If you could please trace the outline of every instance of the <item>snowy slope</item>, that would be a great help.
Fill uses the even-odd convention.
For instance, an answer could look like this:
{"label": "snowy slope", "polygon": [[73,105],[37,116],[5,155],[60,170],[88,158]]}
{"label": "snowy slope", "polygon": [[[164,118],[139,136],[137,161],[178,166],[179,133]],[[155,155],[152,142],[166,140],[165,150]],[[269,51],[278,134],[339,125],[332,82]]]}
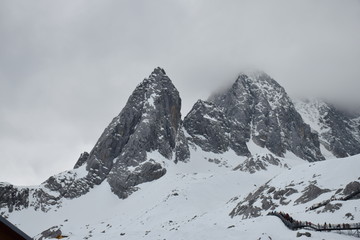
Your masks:
{"label": "snowy slope", "polygon": [[312,130],[318,134],[321,146],[322,153],[326,158],[345,157],[355,155],[360,153],[360,127],[358,118],[352,119],[340,109],[330,104],[318,99],[309,99],[307,100],[294,100],[294,105],[297,111],[299,112],[305,123],[309,124]]}
{"label": "snowy slope", "polygon": [[[244,218],[250,218],[259,215],[264,215],[272,210],[287,212],[297,219],[307,221],[322,223],[326,221],[330,221],[336,223],[349,222],[360,222],[360,213],[356,206],[359,206],[359,197],[345,201],[341,200],[355,191],[360,191],[360,175],[358,171],[360,156],[358,155],[344,159],[334,159],[322,162],[302,164],[282,173],[260,187],[244,200],[240,201],[238,205],[234,211],[234,215],[242,216]],[[327,205],[321,206],[324,201],[329,201]],[[256,207],[262,208],[256,213]],[[352,214],[352,217],[347,217],[348,213]],[[253,209],[250,215],[249,209]],[[268,204],[268,208],[263,206]],[[315,209],[314,206],[320,206]]]}
{"label": "snowy slope", "polygon": [[[82,154],[76,164],[76,168],[51,177],[39,186],[19,187],[6,183],[0,183],[0,214],[8,218],[25,232],[39,240],[53,229],[58,236],[60,232],[69,239],[208,239],[293,239],[297,233],[286,228],[279,218],[266,215],[271,211],[284,211],[299,220],[317,223],[330,222],[335,224],[360,222],[359,206],[360,180],[358,170],[360,166],[360,135],[359,120],[350,119],[332,107],[318,102],[293,104],[283,87],[265,73],[256,73],[250,76],[242,74],[227,92],[214,97],[210,102],[199,100],[187,116],[181,120],[181,99],[179,93],[163,69],[157,67],[150,76],[137,86],[124,108],[105,130],[91,152]],[[312,232],[313,239],[348,239],[352,237],[326,232]],[[334,158],[350,156],[355,156],[341,159]]]}
{"label": "snowy slope", "polygon": [[[246,157],[240,157],[230,151],[223,154],[217,154],[205,152],[193,148],[191,152],[193,157],[190,162],[175,164],[154,151],[147,157],[156,159],[168,170],[165,176],[157,180],[139,185],[139,190],[135,192],[126,199],[121,200],[110,191],[110,187],[106,181],[90,190],[88,194],[72,200],[64,200],[61,208],[52,210],[46,213],[29,209],[13,213],[9,216],[9,220],[15,223],[24,231],[33,236],[53,226],[59,226],[64,235],[69,235],[68,239],[220,239],[270,239],[293,239],[297,233],[286,228],[280,220],[272,216],[261,216],[256,218],[244,219],[240,216],[230,217],[229,214],[239,202],[243,200],[246,196],[271,179],[270,183],[280,188],[294,182],[300,193],[303,186],[301,182],[306,183],[310,181],[317,180],[319,186],[334,190],[360,177],[356,169],[360,168],[360,155],[346,159],[336,159],[323,162],[309,163],[299,159],[280,159],[282,165],[269,165],[266,171],[258,171],[252,174],[248,172],[234,171],[233,168],[245,161]],[[360,209],[353,210],[359,205],[359,199],[346,202],[338,212],[318,214],[314,211],[306,211],[312,204],[328,198],[332,194],[328,193],[306,204],[282,206],[278,209],[292,214],[297,218],[315,222],[319,221],[350,222],[360,221]],[[351,239],[351,237],[334,233],[312,232],[313,239]],[[353,221],[343,218],[346,212],[351,212],[354,217]],[[283,168],[284,163],[290,168]]]}

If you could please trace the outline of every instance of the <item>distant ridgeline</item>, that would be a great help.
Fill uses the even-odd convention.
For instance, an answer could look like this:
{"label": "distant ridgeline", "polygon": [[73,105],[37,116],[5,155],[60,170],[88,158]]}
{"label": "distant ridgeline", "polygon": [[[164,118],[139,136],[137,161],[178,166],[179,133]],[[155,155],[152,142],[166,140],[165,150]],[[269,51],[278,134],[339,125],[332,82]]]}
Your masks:
{"label": "distant ridgeline", "polygon": [[[10,216],[15,212],[27,209],[45,212],[60,209],[65,201],[74,199],[88,194],[90,190],[104,183],[108,184],[112,192],[120,199],[125,199],[139,189],[139,185],[162,178],[167,172],[168,163],[183,165],[194,161],[194,154],[200,151],[218,156],[232,152],[242,160],[231,170],[245,172],[252,174],[276,166],[290,171],[291,167],[283,159],[289,157],[313,163],[331,158],[341,158],[360,154],[360,116],[346,114],[332,105],[319,100],[293,101],[282,86],[264,72],[241,73],[233,84],[227,89],[210,97],[207,101],[198,100],[187,115],[182,119],[181,112],[181,99],[178,91],[163,69],[158,67],[150,75],[139,84],[130,96],[125,106],[106,128],[90,152],[84,152],[75,164],[74,169],[52,176],[39,186],[27,187],[18,187],[8,183],[0,183],[0,212],[2,216]],[[280,190],[273,180],[268,182],[239,202],[232,212],[230,216],[256,217],[262,215],[264,210],[275,210],[275,206],[284,206],[290,203],[286,200],[289,195],[304,193],[295,202],[301,204],[322,194],[332,192],[330,189],[323,189],[316,182],[318,176],[314,173],[314,181],[307,184],[298,182],[302,189],[297,189],[291,184]],[[342,188],[336,195],[348,196],[353,193],[352,199],[357,198],[360,187],[354,184],[347,195]],[[208,162],[219,165],[221,160],[209,157]],[[342,184],[349,185],[350,181]]]}

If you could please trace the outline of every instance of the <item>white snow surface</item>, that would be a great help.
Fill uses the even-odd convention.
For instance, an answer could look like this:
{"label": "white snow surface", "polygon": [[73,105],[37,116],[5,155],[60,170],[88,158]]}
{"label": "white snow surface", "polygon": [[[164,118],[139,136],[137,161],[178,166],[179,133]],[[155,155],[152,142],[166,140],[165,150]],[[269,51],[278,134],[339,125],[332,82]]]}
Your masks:
{"label": "white snow surface", "polygon": [[[205,152],[194,146],[191,150],[191,158],[189,162],[175,164],[170,160],[166,159],[156,152],[148,153],[148,160],[152,159],[163,164],[167,171],[164,177],[157,180],[139,185],[139,190],[135,192],[126,199],[120,199],[111,192],[110,187],[106,181],[90,190],[88,194],[76,199],[68,200],[63,200],[62,207],[53,209],[46,213],[36,211],[31,208],[9,214],[9,219],[30,236],[34,236],[53,226],[59,226],[68,239],[94,239],[98,240],[119,239],[172,239],[212,240],[225,239],[296,239],[296,231],[291,231],[277,218],[273,216],[264,216],[243,220],[241,216],[230,217],[229,214],[239,201],[271,179],[271,184],[280,186],[292,183],[307,182],[312,180],[315,173],[319,185],[328,188],[333,189],[359,178],[360,156],[310,163],[294,157],[290,159],[281,159],[290,169],[274,166],[269,167],[266,171],[261,171],[251,174],[247,172],[233,171],[234,167],[243,162],[247,158],[238,156],[232,151],[221,154]],[[344,213],[349,212],[353,214],[355,222],[360,222],[360,199],[346,202],[340,212],[321,214],[314,212],[306,212],[304,206],[300,204],[296,206],[291,205],[278,209],[293,214],[297,218],[314,222],[339,222],[345,222]],[[354,237],[330,232],[317,232],[311,231],[312,239],[354,239]],[[256,151],[256,146],[251,146],[251,150]]]}
{"label": "white snow surface", "polygon": [[306,123],[315,131],[320,134],[328,131],[329,130],[325,125],[321,124],[319,120],[323,117],[318,110],[323,107],[327,107],[326,104],[318,100],[313,99],[307,101],[309,102],[305,102],[300,100],[294,100],[294,105],[297,111],[299,112],[303,119],[305,123]]}

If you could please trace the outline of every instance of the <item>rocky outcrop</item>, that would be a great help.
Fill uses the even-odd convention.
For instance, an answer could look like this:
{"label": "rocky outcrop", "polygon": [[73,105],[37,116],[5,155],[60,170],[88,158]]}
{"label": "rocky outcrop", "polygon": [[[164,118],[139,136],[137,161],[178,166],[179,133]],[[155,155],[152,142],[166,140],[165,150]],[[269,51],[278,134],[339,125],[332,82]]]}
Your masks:
{"label": "rocky outcrop", "polygon": [[40,210],[46,212],[53,207],[58,207],[62,204],[62,199],[66,198],[70,199],[78,197],[88,192],[93,185],[92,181],[86,176],[82,176],[84,169],[78,169],[74,170],[68,171],[52,176],[39,186],[25,187],[20,187],[7,183],[0,183],[0,208],[5,209],[9,212],[20,210],[24,208],[32,207],[36,210]]}
{"label": "rocky outcrop", "polygon": [[61,229],[57,226],[54,226],[42,232],[38,235],[34,237],[34,240],[38,240],[53,239],[61,239],[66,237],[67,236],[63,236],[62,233]]}
{"label": "rocky outcrop", "polygon": [[187,161],[190,156],[189,148],[182,125],[181,116],[181,99],[177,90],[163,69],[157,67],[149,77],[139,84],[129,98],[125,107],[112,121],[102,134],[90,153],[84,152],[75,164],[74,169],[51,177],[38,187],[18,187],[5,183],[0,185],[0,208],[7,208],[9,212],[23,208],[32,207],[46,211],[53,205],[60,205],[63,198],[71,199],[84,195],[95,185],[101,184],[105,179],[109,183],[113,192],[120,198],[125,198],[137,189],[136,185],[157,179],[163,176],[167,172],[161,159],[152,159],[147,155],[151,152],[158,152],[163,158],[172,161]]}
{"label": "rocky outcrop", "polygon": [[[5,183],[0,184],[0,208],[7,208],[9,212],[23,208],[32,207],[46,211],[53,206],[60,206],[63,198],[72,199],[86,194],[93,187],[107,181],[115,194],[120,198],[125,198],[137,189],[137,185],[161,178],[166,172],[164,161],[185,162],[190,159],[189,145],[196,145],[205,151],[221,154],[231,149],[239,156],[248,156],[247,160],[238,166],[236,170],[252,172],[266,169],[269,165],[282,166],[278,157],[283,157],[289,151],[303,159],[310,161],[316,161],[325,159],[320,151],[319,135],[322,144],[337,157],[360,153],[359,145],[360,139],[359,118],[353,120],[330,107],[319,111],[321,117],[317,119],[325,126],[323,131],[312,130],[303,120],[285,91],[279,84],[265,73],[240,74],[235,83],[224,92],[213,96],[207,101],[198,100],[182,122],[181,116],[181,99],[177,90],[163,69],[157,68],[136,87],[120,114],[114,118],[102,134],[90,153],[85,152],[80,156],[73,169],[51,177],[38,187],[18,187]],[[252,143],[266,149],[267,156],[257,155],[249,150]],[[264,200],[263,205],[268,207],[270,203]],[[154,157],[153,153],[158,153],[158,157]],[[217,163],[215,159],[208,160]]]}
{"label": "rocky outcrop", "polygon": [[284,157],[285,152],[289,151],[301,158],[310,161],[317,161],[325,159],[320,150],[320,146],[317,134],[313,133],[308,125],[304,123],[300,115],[295,109],[293,104],[284,89],[274,80],[266,74],[261,72],[258,72],[251,75],[241,74],[236,81],[229,89],[222,93],[212,96],[208,102],[198,101],[190,112],[185,118],[184,125],[187,131],[191,136],[191,141],[200,146],[204,151],[223,152],[230,148],[234,150],[238,155],[248,156],[251,154],[247,147],[247,142],[252,141],[259,146],[267,149],[277,156]]}
{"label": "rocky outcrop", "polygon": [[[133,187],[145,181],[152,181],[162,176],[166,172],[160,164],[147,158],[147,153],[154,151],[158,151],[163,157],[170,160],[174,157],[176,161],[185,161],[188,156],[188,147],[181,126],[181,100],[177,90],[163,69],[157,68],[150,76],[137,86],[124,108],[118,116],[114,118],[110,125],[106,128],[88,157],[86,167],[90,174],[96,175],[95,183],[98,184],[106,178],[115,194],[124,199],[131,192]],[[132,169],[139,169],[141,178],[136,177],[129,181],[129,177],[133,176]],[[142,176],[146,173],[141,170],[147,171],[148,176]]]}
{"label": "rocky outcrop", "polygon": [[360,153],[360,131],[358,118],[353,119],[347,114],[332,105],[320,100],[306,100],[302,101],[298,100],[295,103],[296,108],[306,122],[313,127],[314,131],[318,132],[321,144],[336,157],[340,158],[355,155]]}
{"label": "rocky outcrop", "polygon": [[[243,219],[256,217],[262,215],[267,211],[275,209],[282,206],[293,205],[305,204],[313,200],[318,198],[322,194],[332,191],[328,189],[323,189],[317,186],[315,182],[309,182],[307,185],[302,182],[296,184],[292,183],[282,187],[272,185],[272,181],[269,182],[259,187],[257,190],[250,194],[236,205],[236,207],[231,211],[230,215],[231,217],[238,216],[242,216]],[[300,187],[301,191],[298,190]]]}
{"label": "rocky outcrop", "polygon": [[210,151],[216,153],[221,153],[225,152],[231,148],[239,155],[249,156],[250,153],[246,145],[245,139],[243,136],[241,128],[231,128],[236,123],[232,123],[230,119],[226,118],[222,110],[212,103],[200,100],[193,106],[193,107],[184,120],[184,126],[187,132],[191,137],[191,141],[202,148],[205,151]]}
{"label": "rocky outcrop", "polygon": [[157,159],[149,159],[147,156],[149,152],[157,151],[166,159],[177,161],[186,161],[189,157],[189,151],[186,139],[182,128],[181,115],[181,99],[177,90],[163,69],[157,67],[150,76],[138,85],[128,100],[125,106],[118,116],[116,116],[105,130],[88,156],[86,160],[86,168],[89,172],[87,179],[94,184],[99,184],[106,179],[109,183],[113,192],[121,198],[125,198],[137,188],[135,186],[141,183],[157,179],[164,175],[166,172],[161,163],[157,162]]}
{"label": "rocky outcrop", "polygon": [[89,157],[89,153],[87,152],[83,152],[80,156],[78,160],[74,166],[74,169],[78,168],[84,164],[87,160]]}
{"label": "rocky outcrop", "polygon": [[310,185],[306,187],[303,191],[303,193],[299,198],[295,200],[295,204],[304,203],[306,203],[315,199],[322,194],[328,192],[332,191],[328,189],[322,189],[314,184],[310,184]]}
{"label": "rocky outcrop", "polygon": [[10,184],[4,183],[0,183],[0,207],[1,209],[6,208],[11,212],[15,210],[20,210],[29,206],[29,189],[27,188],[17,188]]}
{"label": "rocky outcrop", "polygon": [[358,200],[360,197],[360,183],[357,181],[350,181],[343,189],[344,183],[339,183],[337,187],[326,188],[321,184],[318,183],[317,179],[321,179],[323,176],[314,174],[307,182],[300,176],[296,176],[289,184],[284,179],[280,181],[275,177],[252,192],[248,194],[245,198],[240,201],[230,213],[230,217],[241,216],[243,219],[257,217],[275,209],[281,209],[286,206],[288,208],[299,207],[307,211],[316,211],[318,214],[328,212],[334,212],[340,210],[344,204],[339,202]]}
{"label": "rocky outcrop", "polygon": [[246,159],[245,161],[234,168],[234,171],[239,171],[248,172],[252,174],[258,171],[267,170],[268,167],[272,165],[289,169],[289,166],[285,163],[284,165],[281,160],[275,157],[271,154],[259,155],[261,154],[254,154],[254,155]]}

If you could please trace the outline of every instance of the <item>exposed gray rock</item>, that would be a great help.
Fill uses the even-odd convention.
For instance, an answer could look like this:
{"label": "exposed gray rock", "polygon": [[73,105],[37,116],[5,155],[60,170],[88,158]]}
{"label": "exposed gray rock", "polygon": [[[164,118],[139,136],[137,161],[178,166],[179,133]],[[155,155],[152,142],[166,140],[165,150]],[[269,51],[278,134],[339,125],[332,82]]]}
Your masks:
{"label": "exposed gray rock", "polygon": [[336,210],[341,209],[339,208],[343,205],[341,203],[337,203],[333,204],[330,202],[337,201],[344,201],[358,199],[360,198],[360,183],[356,181],[354,181],[347,184],[344,189],[340,188],[336,190],[334,195],[331,196],[331,198],[322,201],[314,204],[307,210],[313,210],[317,209],[321,207],[325,207],[321,210],[317,212],[324,212],[328,211],[333,212]]}
{"label": "exposed gray rock", "polygon": [[[0,209],[6,209],[10,212],[21,210],[25,208],[31,207],[36,210],[40,210],[46,212],[55,206],[59,206],[61,202],[61,194],[54,192],[50,193],[50,189],[49,189],[43,185],[39,187],[18,187],[8,183],[0,183]],[[57,195],[51,195],[55,193]]]}
{"label": "exposed gray rock", "polygon": [[[274,187],[270,187],[267,183],[257,189],[254,193],[250,193],[243,201],[239,202],[235,208],[234,208],[230,214],[233,217],[237,215],[242,215],[242,219],[257,217],[255,216],[260,216],[262,212],[269,210],[275,210],[278,206],[283,205],[283,206],[288,205],[291,201],[287,201],[287,197],[293,194],[298,192],[297,190],[288,186],[283,189],[277,189]],[[261,203],[261,208],[253,206],[257,201]]]}
{"label": "exposed gray rock", "polygon": [[323,114],[323,123],[331,130],[321,134],[321,137],[329,143],[329,145],[324,145],[337,157],[346,157],[350,155],[360,154],[360,143],[354,134],[356,131],[352,124],[353,124],[350,119],[343,115],[332,106],[328,104],[328,107],[321,108],[320,111],[327,111]]}
{"label": "exposed gray rock", "polygon": [[69,171],[65,173],[67,174],[62,174],[53,176],[46,180],[43,184],[44,187],[50,190],[55,192],[59,192],[60,197],[64,197],[70,199],[78,197],[88,192],[94,185],[94,184],[90,174],[85,177],[79,178],[78,179],[76,173]]}
{"label": "exposed gray rock", "polygon": [[231,211],[230,216],[233,217],[238,216],[242,216],[243,219],[256,217],[261,215],[265,213],[265,211],[274,210],[280,206],[286,206],[292,201],[287,198],[294,194],[298,193],[298,190],[294,189],[291,184],[286,186],[283,188],[278,188],[270,185],[271,181],[269,182],[261,186],[254,192],[248,194],[248,196],[238,203],[235,208]]}
{"label": "exposed gray rock", "polygon": [[261,155],[255,154],[255,155],[248,158],[245,161],[234,168],[235,172],[237,170],[251,173],[252,174],[258,171],[265,170],[267,170],[268,165],[281,166],[279,167],[289,168],[286,164],[282,164],[280,160],[272,155],[272,154]]}
{"label": "exposed gray rock", "polygon": [[332,191],[328,189],[322,189],[317,186],[313,184],[311,184],[305,188],[303,192],[303,195],[299,197],[299,198],[295,200],[295,204],[304,203],[311,201],[315,199],[322,194],[328,192]]}
{"label": "exposed gray rock", "polygon": [[78,160],[74,166],[74,169],[78,168],[84,164],[87,160],[89,156],[89,153],[87,152],[85,152],[81,154]]}
{"label": "exposed gray rock", "polygon": [[309,232],[305,232],[303,233],[297,232],[296,237],[303,237],[301,236],[311,237],[311,233]]}
{"label": "exposed gray rock", "polygon": [[44,231],[38,235],[34,237],[34,240],[41,240],[50,239],[54,239],[62,237],[62,233],[61,229],[57,226],[54,226]]}
{"label": "exposed gray rock", "polygon": [[344,196],[344,200],[355,199],[360,199],[360,183],[356,181],[354,181],[346,185],[343,191]]}
{"label": "exposed gray rock", "polygon": [[[229,215],[232,217],[236,216],[241,215],[243,219],[252,218],[260,216],[263,210],[267,210],[271,208],[271,210],[274,210],[278,205],[274,204],[270,197],[264,196],[264,192],[269,189],[269,186],[266,184],[260,187],[254,193],[250,193],[245,199],[238,203],[236,207],[233,209]],[[257,199],[261,200],[262,206],[261,208],[257,206],[253,206]]]}
{"label": "exposed gray rock", "polygon": [[178,131],[177,138],[176,137],[175,156],[175,163],[179,162],[179,161],[183,162],[187,162],[190,158],[190,154],[188,142],[185,136],[183,126],[181,126]]}
{"label": "exposed gray rock", "polygon": [[[234,143],[240,145],[240,151],[235,151],[241,155],[248,155],[249,153],[245,143],[251,140],[261,147],[267,148],[277,156],[283,157],[286,151],[292,152],[300,158],[310,161],[316,161],[324,159],[320,151],[320,146],[317,134],[313,133],[308,125],[304,123],[300,115],[295,109],[293,104],[286,92],[279,84],[265,73],[259,72],[251,75],[241,74],[233,85],[223,93],[212,96],[209,101],[213,103],[209,111],[202,111],[207,114],[215,109],[217,109],[216,120],[223,123],[216,124],[227,130],[221,136],[225,134],[229,131],[234,139]],[[207,126],[197,126],[199,125],[208,124],[204,121],[200,121],[198,116],[191,126],[194,129],[207,129]],[[226,148],[229,144],[220,145],[220,150]],[[223,138],[222,136],[220,143],[224,143]]]}
{"label": "exposed gray rock", "polygon": [[346,213],[345,216],[347,219],[354,220],[354,215],[351,213]]}
{"label": "exposed gray rock", "polygon": [[[77,161],[73,170],[50,177],[39,187],[35,188],[17,187],[5,183],[0,185],[0,208],[8,208],[9,212],[23,208],[31,207],[45,211],[55,205],[60,207],[62,198],[72,199],[85,194],[94,186],[101,183],[105,180],[109,181],[112,191],[123,199],[136,190],[136,185],[157,179],[164,175],[166,171],[159,159],[149,159],[148,152],[157,151],[166,159],[177,161],[187,161],[190,156],[188,144],[181,122],[181,100],[177,90],[163,69],[157,67],[149,77],[139,84],[129,98],[127,104],[117,117],[115,117],[103,133],[90,153],[84,152]],[[84,172],[83,166],[86,167],[87,174],[79,176],[78,172]],[[31,195],[32,202],[28,202]]]}
{"label": "exposed gray rock", "polygon": [[316,127],[314,130],[318,132],[320,140],[324,147],[335,156],[340,158],[355,155],[360,153],[360,118],[351,118],[350,115],[345,113],[333,105],[320,100],[305,100],[303,101],[297,100],[295,106],[298,111],[309,123]]}
{"label": "exposed gray rock", "polygon": [[11,212],[15,210],[20,210],[29,206],[29,190],[30,189],[26,188],[19,189],[10,184],[6,183],[0,183],[0,207],[1,209],[6,208],[8,208],[9,212]]}
{"label": "exposed gray rock", "polygon": [[146,182],[152,181],[157,179],[161,177],[166,174],[166,169],[161,166],[161,164],[157,163],[153,160],[143,163],[138,166],[132,171],[127,170],[124,167],[124,171],[121,174],[117,176],[116,182],[117,186],[116,188],[112,188],[113,192],[121,198],[125,198],[129,196],[133,192],[137,190],[136,185]]}
{"label": "exposed gray rock", "polygon": [[332,212],[332,213],[336,211],[337,210],[339,210],[342,206],[342,204],[341,203],[337,203],[333,204],[329,203],[327,204],[326,204],[324,208],[323,208],[321,212]]}
{"label": "exposed gray rock", "polygon": [[[119,115],[111,122],[109,126],[104,132],[91,152],[87,164],[87,169],[91,172],[96,173],[99,178],[98,182],[102,181],[106,178],[114,192],[120,197],[127,196],[126,189],[131,192],[132,187],[137,185],[143,182],[144,177],[138,178],[134,178],[132,182],[125,179],[129,172],[128,168],[135,168],[147,160],[147,153],[153,151],[158,151],[164,158],[171,159],[175,153],[175,161],[185,161],[189,156],[188,146],[181,127],[181,100],[178,92],[168,77],[163,69],[156,68],[149,78],[139,84],[129,99],[126,105]],[[157,173],[149,177],[148,181],[154,180],[166,171],[157,169]]]}
{"label": "exposed gray rock", "polygon": [[290,187],[286,187],[285,189],[281,189],[273,192],[273,197],[275,200],[279,200],[279,203],[282,205],[287,205],[291,202],[289,201],[285,198],[293,194],[299,192],[295,189]]}
{"label": "exposed gray rock", "polygon": [[249,156],[250,153],[246,145],[246,139],[241,137],[243,136],[241,130],[243,129],[232,128],[233,123],[230,122],[224,115],[223,111],[217,107],[212,103],[200,100],[198,100],[193,107],[184,120],[184,126],[189,135],[191,135],[191,141],[202,148],[205,151],[209,151],[217,153],[221,153],[226,152],[230,147],[239,155]]}
{"label": "exposed gray rock", "polygon": [[[181,100],[177,90],[163,69],[157,67],[151,75],[138,85],[128,100],[123,110],[115,117],[104,131],[90,153],[84,152],[75,164],[74,169],[51,177],[38,187],[18,187],[5,183],[0,183],[0,208],[12,211],[30,207],[46,211],[55,206],[60,207],[63,198],[72,199],[86,194],[93,187],[105,181],[109,183],[113,192],[121,198],[125,198],[137,189],[138,184],[155,180],[166,174],[163,161],[187,162],[190,157],[189,145],[196,145],[205,151],[223,153],[231,149],[237,154],[249,158],[236,169],[252,172],[265,169],[269,165],[281,165],[280,160],[271,155],[262,157],[252,156],[247,146],[250,140],[261,147],[266,148],[275,155],[281,157],[288,151],[292,152],[300,158],[310,161],[315,161],[325,159],[320,152],[318,134],[310,129],[309,125],[305,124],[284,89],[274,80],[263,72],[251,75],[241,74],[233,85],[223,93],[212,96],[208,101],[198,101],[182,122],[181,117]],[[321,119],[330,131],[319,132],[324,145],[337,156],[351,155],[360,152],[359,145],[353,144],[360,139],[359,119],[354,121],[334,110],[326,109]],[[266,185],[263,190],[268,192],[256,192],[238,206],[235,215],[243,213],[247,216],[256,216],[261,211],[251,204],[259,197],[263,209],[271,209],[279,204],[286,205],[286,194],[293,194],[296,190],[289,188],[276,190]],[[317,194],[317,189],[310,189],[298,202],[306,201]],[[160,159],[155,159],[148,153],[156,151],[161,155]],[[349,190],[356,186],[350,185]],[[208,160],[217,163],[215,159]]]}

